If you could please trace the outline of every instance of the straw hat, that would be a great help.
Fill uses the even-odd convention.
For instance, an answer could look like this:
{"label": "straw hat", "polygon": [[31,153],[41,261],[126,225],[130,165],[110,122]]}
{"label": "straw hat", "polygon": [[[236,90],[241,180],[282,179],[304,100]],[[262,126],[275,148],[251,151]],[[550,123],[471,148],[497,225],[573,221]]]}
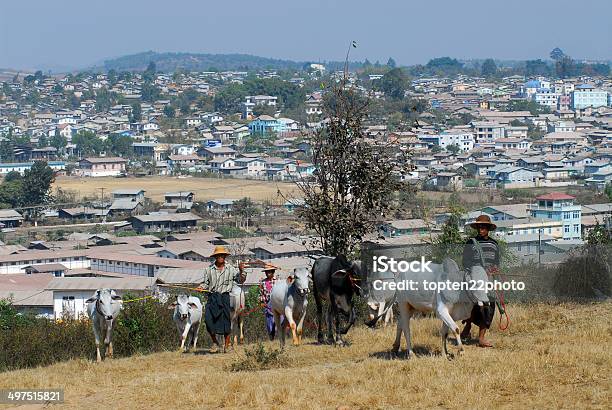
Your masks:
{"label": "straw hat", "polygon": [[218,255],[230,255],[231,253],[227,250],[225,246],[221,245],[216,245],[213,252],[210,256],[212,258],[217,256]]}
{"label": "straw hat", "polygon": [[484,225],[488,226],[489,231],[490,230],[495,230],[497,227],[491,220],[489,216],[484,214],[479,216],[478,216],[475,221],[470,224],[471,228],[478,229],[478,226]]}
{"label": "straw hat", "polygon": [[271,264],[267,263],[266,263],[263,268],[263,272],[272,271],[274,271],[278,269],[277,267]]}

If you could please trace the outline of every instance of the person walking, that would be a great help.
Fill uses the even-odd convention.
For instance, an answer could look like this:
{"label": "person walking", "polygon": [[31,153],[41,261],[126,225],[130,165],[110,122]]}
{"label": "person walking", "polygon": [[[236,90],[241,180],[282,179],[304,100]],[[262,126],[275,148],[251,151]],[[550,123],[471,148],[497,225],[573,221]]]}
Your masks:
{"label": "person walking", "polygon": [[220,349],[218,335],[224,338],[223,352],[228,351],[230,343],[231,326],[230,293],[235,283],[242,284],[246,279],[246,275],[244,272],[245,263],[240,263],[238,268],[227,263],[226,259],[231,253],[223,246],[216,246],[210,257],[214,258],[214,262],[209,267],[205,268],[204,275],[204,280],[200,285],[198,289],[208,291],[208,299],[206,304],[204,317],[206,328],[213,342],[211,353],[218,352]]}
{"label": "person walking", "polygon": [[[484,269],[490,277],[499,272],[500,260],[500,251],[498,243],[494,239],[489,236],[490,231],[496,230],[496,226],[487,215],[479,215],[476,220],[469,225],[477,231],[477,235],[466,242],[463,253],[463,268],[471,272],[474,269]],[[490,347],[494,346],[486,339],[486,333],[492,323],[495,312],[495,299],[494,295],[489,295],[489,303],[482,306],[474,305],[471,313],[471,317],[463,322],[466,325],[461,333],[461,339],[469,340],[470,336],[471,328],[472,323],[479,327],[479,340],[478,345],[481,347]]]}
{"label": "person walking", "polygon": [[[266,276],[259,283],[259,300],[262,306],[263,306],[267,332],[270,340],[274,340],[276,331],[274,318],[271,305],[271,292],[273,287],[276,282],[275,272],[277,268],[270,264],[266,264],[263,269]],[[282,317],[281,322],[282,324]]]}

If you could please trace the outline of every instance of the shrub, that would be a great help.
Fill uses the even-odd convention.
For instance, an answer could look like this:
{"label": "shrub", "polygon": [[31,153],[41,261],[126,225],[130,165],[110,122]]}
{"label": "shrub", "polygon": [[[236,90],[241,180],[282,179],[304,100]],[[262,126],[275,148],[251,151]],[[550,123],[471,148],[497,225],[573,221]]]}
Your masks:
{"label": "shrub", "polygon": [[233,372],[266,370],[269,369],[283,367],[287,365],[287,356],[282,350],[274,349],[266,349],[264,345],[260,342],[253,347],[245,349],[244,356],[240,357],[230,364],[229,370]]}

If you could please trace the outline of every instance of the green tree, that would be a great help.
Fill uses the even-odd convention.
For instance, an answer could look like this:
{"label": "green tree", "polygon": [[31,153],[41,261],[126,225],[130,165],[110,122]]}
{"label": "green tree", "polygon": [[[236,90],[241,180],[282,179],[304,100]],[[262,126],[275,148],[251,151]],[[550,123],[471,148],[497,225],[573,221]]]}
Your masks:
{"label": "green tree", "polygon": [[10,171],[10,172],[6,174],[3,181],[4,183],[9,182],[16,181],[20,181],[22,180],[22,176],[20,172],[16,171]]}
{"label": "green tree", "polygon": [[461,148],[456,144],[451,144],[446,147],[446,150],[454,155],[457,155],[461,150]]}
{"label": "green tree", "polygon": [[392,68],[390,69],[396,68],[397,65],[395,60],[392,58],[390,56],[386,64],[388,66],[386,67]]}
{"label": "green tree", "polygon": [[576,69],[576,65],[574,61],[571,57],[567,56],[563,56],[562,58],[556,61],[555,65],[555,69],[556,73],[559,78],[565,78],[574,76],[577,74]]}
{"label": "green tree", "polygon": [[558,61],[562,59],[565,55],[563,51],[560,48],[556,47],[550,53],[550,58],[555,61]]}
{"label": "green tree", "polygon": [[441,263],[446,257],[450,257],[459,263],[462,252],[465,239],[460,230],[461,219],[464,212],[465,212],[463,208],[455,206],[451,206],[449,210],[449,217],[443,226],[440,234],[432,241],[432,253],[431,257],[434,262]]}
{"label": "green tree", "polygon": [[111,134],[107,140],[107,144],[111,153],[118,156],[125,157],[129,157],[133,154],[132,143],[132,138],[128,136],[124,135],[116,134]]}
{"label": "green tree", "polygon": [[81,156],[93,155],[97,155],[105,150],[105,145],[103,141],[94,133],[89,131],[82,131],[73,137],[72,141],[76,146],[77,150]]}
{"label": "green tree", "polygon": [[23,203],[27,206],[33,205],[46,204],[51,198],[50,194],[51,186],[55,179],[54,171],[48,166],[46,161],[35,161],[31,168],[26,170],[23,177]]}
{"label": "green tree", "polygon": [[163,112],[166,117],[170,118],[174,118],[175,116],[175,109],[172,105],[168,104],[164,106]]}
{"label": "green tree", "polygon": [[245,197],[233,203],[233,210],[234,214],[241,218],[240,226],[244,227],[248,229],[250,219],[255,216],[259,214],[259,210],[250,198]]}
{"label": "green tree", "polygon": [[409,84],[409,80],[401,68],[395,68],[390,70],[380,79],[375,81],[375,88],[385,93],[386,96],[395,99],[403,99]]}
{"label": "green tree", "polygon": [[484,61],[482,66],[481,71],[482,76],[487,77],[492,77],[496,75],[498,69],[496,64],[494,60],[490,58]]}
{"label": "green tree", "polygon": [[67,145],[67,141],[65,137],[56,132],[51,138],[50,143],[50,145],[58,150],[58,152],[63,152],[64,149]]}
{"label": "green tree", "polygon": [[142,120],[142,108],[140,103],[139,102],[135,102],[130,106],[132,107],[131,116],[130,122],[138,122]]}

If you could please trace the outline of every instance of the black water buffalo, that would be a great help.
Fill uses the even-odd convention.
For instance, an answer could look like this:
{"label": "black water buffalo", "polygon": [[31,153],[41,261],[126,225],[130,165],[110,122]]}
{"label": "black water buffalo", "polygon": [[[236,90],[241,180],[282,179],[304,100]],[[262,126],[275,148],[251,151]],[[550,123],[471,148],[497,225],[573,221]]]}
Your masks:
{"label": "black water buffalo", "polygon": [[[322,327],[323,300],[329,301],[329,305],[327,313],[327,339],[329,343],[343,344],[342,335],[346,334],[355,321],[356,317],[353,299],[354,294],[359,295],[365,280],[360,261],[349,262],[343,255],[336,257],[323,256],[316,260],[312,268],[313,291],[317,309],[317,336],[319,343],[324,343]],[[340,312],[349,319],[345,328],[340,329]],[[335,319],[335,339],[332,326]]]}

